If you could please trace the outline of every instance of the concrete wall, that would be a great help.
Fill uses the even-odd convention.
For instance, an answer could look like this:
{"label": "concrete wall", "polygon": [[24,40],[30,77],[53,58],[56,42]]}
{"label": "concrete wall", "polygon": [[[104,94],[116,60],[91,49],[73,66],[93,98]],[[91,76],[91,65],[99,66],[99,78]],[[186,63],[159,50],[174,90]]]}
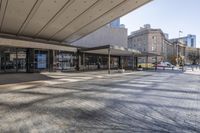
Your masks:
{"label": "concrete wall", "polygon": [[72,45],[77,46],[89,47],[93,47],[107,45],[113,45],[118,46],[127,47],[127,37],[128,37],[127,33],[127,29],[125,28],[114,28],[107,26],[105,26],[100,29],[92,33],[77,41],[72,43]]}

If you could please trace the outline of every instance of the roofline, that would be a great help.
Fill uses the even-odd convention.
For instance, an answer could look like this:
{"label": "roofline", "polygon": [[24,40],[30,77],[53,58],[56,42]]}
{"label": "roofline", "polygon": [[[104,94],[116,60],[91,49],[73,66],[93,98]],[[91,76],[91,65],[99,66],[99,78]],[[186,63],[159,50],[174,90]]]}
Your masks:
{"label": "roofline", "polygon": [[[148,28],[150,29],[146,28],[141,29],[136,31],[132,31],[136,33],[134,35],[134,33],[128,36],[128,38],[130,38],[136,36],[137,36],[138,33],[144,32],[149,33],[147,32],[158,31],[159,32],[165,37],[164,32],[163,33],[162,29],[158,29]],[[165,39],[166,39],[167,38],[165,38]]]}

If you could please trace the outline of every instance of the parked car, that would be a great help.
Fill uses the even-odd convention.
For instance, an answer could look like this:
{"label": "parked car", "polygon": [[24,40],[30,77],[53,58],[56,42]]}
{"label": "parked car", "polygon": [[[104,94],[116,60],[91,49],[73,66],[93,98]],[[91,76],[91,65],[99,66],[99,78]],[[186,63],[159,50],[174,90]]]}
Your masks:
{"label": "parked car", "polygon": [[176,66],[173,65],[169,62],[161,62],[157,64],[157,67],[170,67],[171,68]]}

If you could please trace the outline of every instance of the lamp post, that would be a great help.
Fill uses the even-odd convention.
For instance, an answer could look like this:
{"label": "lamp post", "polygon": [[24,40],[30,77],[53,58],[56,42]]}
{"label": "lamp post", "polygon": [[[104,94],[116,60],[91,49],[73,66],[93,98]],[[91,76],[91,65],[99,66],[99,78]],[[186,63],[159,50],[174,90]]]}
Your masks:
{"label": "lamp post", "polygon": [[[177,42],[177,67],[179,64],[179,40]],[[179,38],[180,40],[181,34],[182,32],[183,34],[183,31],[179,30]]]}
{"label": "lamp post", "polygon": [[177,67],[179,64],[179,45],[177,41]]}

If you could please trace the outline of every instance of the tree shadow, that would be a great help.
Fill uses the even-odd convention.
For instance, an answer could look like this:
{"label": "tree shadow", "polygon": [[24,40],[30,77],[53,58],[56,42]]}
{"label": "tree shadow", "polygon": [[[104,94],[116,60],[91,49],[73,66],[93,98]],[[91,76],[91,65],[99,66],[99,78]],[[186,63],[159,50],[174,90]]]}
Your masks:
{"label": "tree shadow", "polygon": [[0,77],[0,85],[13,84],[17,83],[21,83],[35,81],[49,80],[56,79],[51,77],[50,77],[46,75],[38,73],[20,73],[22,74],[16,73],[18,74],[2,74]]}

